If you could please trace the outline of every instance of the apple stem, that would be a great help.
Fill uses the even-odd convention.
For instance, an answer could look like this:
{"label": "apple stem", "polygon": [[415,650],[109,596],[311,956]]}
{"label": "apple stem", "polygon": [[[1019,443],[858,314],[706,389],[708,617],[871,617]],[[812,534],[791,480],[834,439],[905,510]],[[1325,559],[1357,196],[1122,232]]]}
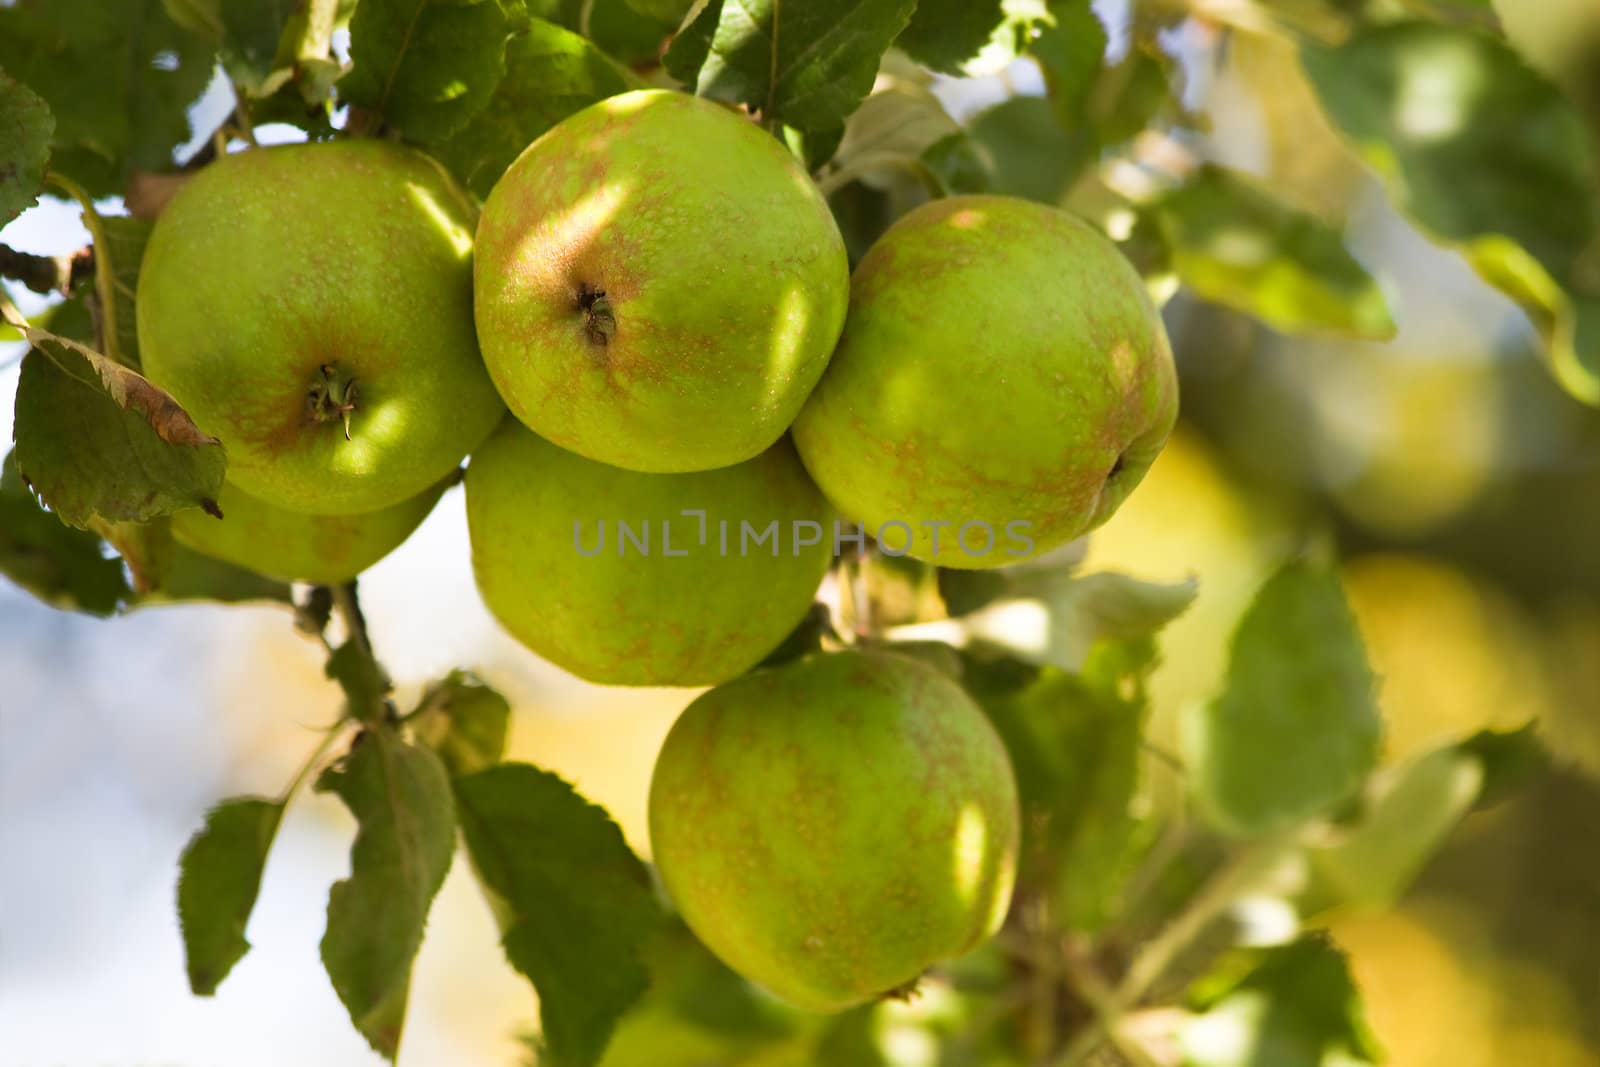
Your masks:
{"label": "apple stem", "polygon": [[311,419],[319,423],[330,421],[337,418],[342,421],[345,440],[351,440],[350,425],[352,413],[357,409],[359,401],[358,381],[354,377],[343,374],[335,363],[325,363],[318,368],[318,376],[308,391],[308,407]]}

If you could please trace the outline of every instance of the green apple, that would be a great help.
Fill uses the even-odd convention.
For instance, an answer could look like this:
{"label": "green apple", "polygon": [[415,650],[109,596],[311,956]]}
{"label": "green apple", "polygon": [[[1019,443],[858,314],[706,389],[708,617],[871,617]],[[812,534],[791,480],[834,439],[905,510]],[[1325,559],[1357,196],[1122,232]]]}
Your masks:
{"label": "green apple", "polygon": [[650,787],[648,817],[653,858],[667,891],[692,931],[733,969],[803,1009],[832,1012],[908,987],[931,965],[971,950],[1000,926],[1008,906],[1019,850],[1018,794],[1010,761],[992,725],[959,685],[933,668],[897,653],[852,651],[816,655],[746,676],[703,694],[677,719],[659,755]]}
{"label": "green apple", "polygon": [[564,451],[510,419],[473,455],[466,478],[466,501],[475,576],[485,603],[506,629],[537,654],[586,680],[619,685],[711,685],[733,677],[762,661],[804,617],[825,573],[832,553],[831,513],[786,439],[745,463],[708,472],[648,474],[611,467]]}
{"label": "green apple", "polygon": [[442,482],[414,497],[374,512],[355,515],[314,515],[286,510],[257,499],[226,482],[217,498],[223,518],[216,518],[198,509],[182,510],[171,517],[174,539],[200,552],[274,578],[331,585],[351,579],[400,546],[431,511],[445,488]]}
{"label": "green apple", "polygon": [[353,514],[375,511],[417,496],[438,481],[493,429],[504,410],[477,353],[471,310],[472,205],[438,166],[422,155],[384,141],[346,141],[246,150],[207,166],[182,188],[159,217],[146,250],[137,291],[137,325],[143,372],[179,400],[200,427],[225,443],[232,484],[274,506],[312,513]]}
{"label": "green apple", "polygon": [[742,116],[718,104],[670,91],[645,89],[604,100],[566,119],[534,142],[497,183],[484,207],[478,229],[475,265],[476,321],[485,361],[511,412],[536,432],[563,448],[611,465],[651,472],[687,472],[731,465],[762,453],[784,433],[826,367],[844,319],[850,281],[844,244],[824,198],[782,144]]}
{"label": "green apple", "polygon": [[886,550],[948,567],[981,568],[1015,563],[1077,537],[1105,521],[1143,476],[1173,428],[1179,395],[1170,345],[1140,276],[1114,246],[1087,223],[1054,208],[1007,197],[964,196],[930,202],[903,217],[868,250],[854,273],[849,317],[837,353],[793,429],[805,466],[835,506],[879,537]]}

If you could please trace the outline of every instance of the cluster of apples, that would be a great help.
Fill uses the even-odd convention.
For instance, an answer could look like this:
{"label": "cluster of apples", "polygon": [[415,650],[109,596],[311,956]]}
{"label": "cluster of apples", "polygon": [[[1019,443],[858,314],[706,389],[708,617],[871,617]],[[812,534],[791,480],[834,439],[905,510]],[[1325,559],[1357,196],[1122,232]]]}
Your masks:
{"label": "cluster of apples", "polygon": [[[926,204],[890,228],[851,273],[828,202],[785,148],[739,113],[680,93],[652,90],[611,97],[544,133],[508,170],[479,211],[432,159],[387,142],[353,140],[245,151],[205,168],[167,206],[149,242],[137,292],[142,369],[228,447],[221,521],[197,511],[175,516],[174,534],[195,548],[281,578],[344,581],[398,545],[427,514],[463,457],[475,578],[491,612],[530,649],[583,677],[611,684],[718,685],[686,710],[666,742],[651,785],[650,832],[664,883],[692,928],[739,971],[803,1006],[831,1010],[892,990],[992,932],[1007,908],[1017,845],[1016,790],[1006,753],[983,714],[956,683],[921,663],[882,652],[840,651],[749,674],[805,616],[838,544],[841,519],[914,558],[952,567],[996,566],[1041,553],[1101,523],[1141,477],[1173,427],[1178,392],[1168,342],[1137,273],[1095,229],[1063,212],[1007,197],[957,197]],[[1000,551],[1001,528],[1020,550]]]}

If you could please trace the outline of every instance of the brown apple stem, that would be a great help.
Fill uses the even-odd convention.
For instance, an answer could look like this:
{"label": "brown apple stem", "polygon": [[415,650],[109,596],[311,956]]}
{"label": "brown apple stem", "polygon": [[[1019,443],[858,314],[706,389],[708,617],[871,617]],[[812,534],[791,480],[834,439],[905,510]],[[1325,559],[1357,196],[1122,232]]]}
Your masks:
{"label": "brown apple stem", "polygon": [[323,423],[337,418],[342,421],[345,439],[350,440],[350,423],[352,414],[359,408],[359,384],[355,377],[342,372],[336,363],[328,363],[319,366],[318,374],[307,393],[309,415],[314,422]]}

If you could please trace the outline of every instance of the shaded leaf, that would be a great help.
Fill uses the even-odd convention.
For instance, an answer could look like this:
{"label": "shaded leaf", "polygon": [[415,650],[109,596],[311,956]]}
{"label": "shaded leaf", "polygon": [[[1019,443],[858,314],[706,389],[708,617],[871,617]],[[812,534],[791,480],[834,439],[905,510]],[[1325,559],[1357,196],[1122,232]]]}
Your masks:
{"label": "shaded leaf", "polygon": [[1475,802],[1484,780],[1483,763],[1454,745],[1434,750],[1378,779],[1357,824],[1334,843],[1308,850],[1312,868],[1326,891],[1338,899],[1365,908],[1385,908],[1397,901]]}
{"label": "shaded leaf", "polygon": [[387,698],[392,689],[392,682],[372,653],[359,638],[352,637],[332,652],[325,665],[325,675],[337,683],[345,694],[347,711],[352,717],[365,722],[375,722],[382,718],[386,710]]}
{"label": "shaded leaf", "polygon": [[113,272],[116,304],[115,315],[119,351],[123,362],[136,371],[140,368],[135,305],[139,273],[145,248],[153,227],[152,220],[122,216],[104,216],[100,221],[105,240],[95,247],[96,258],[103,257],[110,262]]}
{"label": "shaded leaf", "polygon": [[1590,403],[1600,403],[1600,269],[1594,249],[1600,237],[1600,185],[1582,117],[1551,83],[1528,67],[1501,39],[1460,27],[1417,21],[1365,27],[1334,48],[1308,44],[1301,51],[1302,66],[1325,111],[1377,172],[1394,203],[1435,240],[1456,245],[1485,279],[1520,303],[1544,337],[1556,375],[1568,391]]}
{"label": "shaded leaf", "polygon": [[935,70],[952,75],[980,76],[997,73],[1024,51],[1033,30],[1047,19],[1045,0],[920,0],[909,23],[896,42],[910,57]]}
{"label": "shaded leaf", "polygon": [[392,1060],[397,1056],[406,1009],[412,964],[422,939],[427,914],[449,868],[454,846],[455,821],[448,776],[444,766],[430,750],[404,742],[391,728],[377,727],[360,734],[347,757],[320,777],[315,789],[337,794],[358,820],[359,828],[351,852],[351,875],[332,886],[321,956],[333,985],[357,1028],[377,1052]]}
{"label": "shaded leaf", "polygon": [[1507,731],[1481,730],[1457,746],[1459,751],[1478,760],[1483,769],[1483,781],[1474,805],[1475,809],[1491,808],[1513,795],[1533,778],[1547,770],[1551,764],[1550,755],[1537,736],[1537,720],[1531,720],[1519,728]]}
{"label": "shaded leaf", "polygon": [[115,549],[128,569],[136,597],[150,594],[164,584],[171,567],[175,548],[169,522],[164,516],[146,523],[124,522],[111,523],[96,519],[91,521],[91,528]]}
{"label": "shaded leaf", "polygon": [[1178,1037],[1185,1064],[1194,1067],[1363,1067],[1383,1062],[1381,1052],[1367,1024],[1360,997],[1343,954],[1322,937],[1310,937],[1266,952],[1258,965],[1184,1026]]}
{"label": "shaded leaf", "polygon": [[1058,205],[1070,182],[1091,162],[1097,149],[1092,137],[1068,133],[1062,127],[1050,102],[1040,97],[1016,96],[983,111],[970,122],[969,135],[988,158],[994,192]]}
{"label": "shaded leaf", "polygon": [[1041,68],[1048,94],[1062,128],[1072,133],[1087,123],[1087,107],[1091,91],[1096,87],[1108,41],[1106,30],[1088,0],[1059,0],[1049,6],[1049,18],[1040,23],[1028,49]]}
{"label": "shaded leaf", "polygon": [[214,510],[226,463],[221,443],[201,431],[172,397],[136,373],[73,341],[92,332],[82,302],[71,302],[55,318],[56,333],[32,329],[25,331],[36,346],[23,359],[17,391],[14,428],[17,465],[39,496],[65,523],[86,528],[92,520],[141,522],[191,506]]}
{"label": "shaded leaf", "polygon": [[510,963],[533,983],[539,995],[543,1037],[556,1065],[586,1067],[597,1062],[620,1015],[644,993],[649,981],[641,956],[660,916],[647,874],[610,818],[555,775],[525,764],[510,762],[456,781],[457,804],[468,850],[485,889],[493,896],[503,932],[503,945]]}
{"label": "shaded leaf", "polygon": [[1144,682],[1156,663],[1153,643],[1147,640],[1098,644],[1078,675],[1048,669],[1021,689],[992,675],[976,674],[967,684],[986,709],[1012,756],[1024,818],[1021,880],[1052,895],[1061,921],[1070,929],[1094,931],[1115,917],[1123,885],[1131,872],[1142,841],[1141,825],[1130,809],[1137,785],[1141,735],[1149,706]]}
{"label": "shaded leaf", "polygon": [[168,15],[185,28],[207,37],[218,53],[224,69],[237,87],[247,93],[257,95],[274,72],[281,39],[290,21],[300,9],[312,6],[304,0],[164,0]]}
{"label": "shaded leaf", "polygon": [[1285,332],[1325,331],[1372,339],[1392,338],[1395,327],[1378,284],[1346,249],[1338,233],[1315,216],[1282,202],[1260,182],[1216,165],[1205,165],[1184,183],[1151,207],[1172,252],[1172,262],[1181,280],[1202,297],[1250,314]]}
{"label": "shaded leaf", "polygon": [[243,935],[259,891],[266,859],[283,814],[283,803],[255,797],[243,797],[226,800],[208,813],[204,825],[190,840],[181,857],[177,899],[178,915],[183,937],[190,988],[196,994],[209,997],[251,946]]}
{"label": "shaded leaf", "polygon": [[213,76],[212,51],[204,37],[181,27],[170,18],[161,0],[17,0],[12,6],[0,5],[0,66],[46,100],[57,122],[51,168],[77,181],[95,196],[118,195],[133,168],[159,170],[171,167],[174,149],[189,139],[188,109]]}
{"label": "shaded leaf", "polygon": [[581,37],[550,22],[534,19],[512,36],[505,49],[506,73],[487,103],[466,125],[436,149],[436,155],[480,198],[486,195],[508,166],[538,136],[565,117],[599,100],[630,88],[624,73],[606,56]]}
{"label": "shaded leaf", "polygon": [[338,84],[342,100],[369,109],[414,140],[425,143],[444,141],[486,105],[506,70],[505,47],[509,26],[506,13],[497,0],[362,0],[350,22],[351,69]]}
{"label": "shaded leaf", "polygon": [[0,70],[0,226],[34,204],[42,187],[55,123],[48,106],[42,98]]}
{"label": "shaded leaf", "polygon": [[174,542],[170,560],[160,586],[134,599],[130,606],[151,606],[188,601],[208,601],[224,603],[266,602],[293,605],[292,589],[289,585],[195,551]]}
{"label": "shaded leaf", "polygon": [[0,471],[0,572],[33,595],[54,606],[104,616],[111,615],[129,592],[119,560],[105,557],[99,536],[65,525],[39,505],[17,471],[14,454],[8,454]]}
{"label": "shaded leaf", "polygon": [[437,754],[453,778],[471,774],[499,763],[503,756],[509,726],[510,706],[502,695],[469,672],[455,670],[426,690],[409,721],[417,739]]}
{"label": "shaded leaf", "polygon": [[664,60],[669,72],[700,95],[752,107],[766,117],[803,130],[826,130],[840,127],[870,91],[884,52],[907,24],[917,0],[815,0],[802,4],[784,4],[776,0],[710,0],[675,39]]}
{"label": "shaded leaf", "polygon": [[1184,717],[1181,736],[1193,789],[1204,813],[1221,828],[1234,834],[1261,834],[1286,829],[1351,797],[1375,762],[1381,729],[1371,668],[1336,574],[1331,569],[1298,560],[1285,566],[1263,585],[1233,634],[1227,680],[1220,696]]}

